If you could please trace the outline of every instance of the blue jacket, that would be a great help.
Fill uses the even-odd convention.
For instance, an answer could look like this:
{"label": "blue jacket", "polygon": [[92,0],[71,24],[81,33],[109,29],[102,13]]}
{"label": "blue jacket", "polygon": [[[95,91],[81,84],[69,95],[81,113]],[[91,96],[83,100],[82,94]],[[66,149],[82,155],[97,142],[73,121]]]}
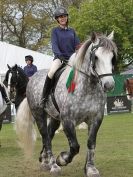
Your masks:
{"label": "blue jacket", "polygon": [[27,76],[30,77],[36,72],[37,72],[37,67],[35,65],[31,64],[32,65],[27,65],[24,67],[24,71]]}
{"label": "blue jacket", "polygon": [[74,30],[75,29],[70,28],[64,29],[60,27],[56,27],[54,28],[53,29],[51,34],[51,38],[52,48],[54,54],[54,58],[60,58],[69,59],[71,55],[75,52],[76,48],[80,43],[80,42]]}

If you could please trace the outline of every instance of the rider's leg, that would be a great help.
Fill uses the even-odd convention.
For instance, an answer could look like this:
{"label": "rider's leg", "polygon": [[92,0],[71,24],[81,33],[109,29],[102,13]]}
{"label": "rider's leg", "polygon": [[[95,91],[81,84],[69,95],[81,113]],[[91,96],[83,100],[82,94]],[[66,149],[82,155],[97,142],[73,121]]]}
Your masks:
{"label": "rider's leg", "polygon": [[43,90],[43,97],[42,101],[44,104],[47,100],[51,90],[51,81],[54,75],[54,74],[58,69],[59,68],[60,68],[62,64],[60,60],[59,59],[55,59],[53,62],[51,67],[46,78]]}
{"label": "rider's leg", "polygon": [[11,102],[8,97],[7,93],[4,86],[0,85],[0,89],[2,96],[5,101],[7,105],[11,104]]}

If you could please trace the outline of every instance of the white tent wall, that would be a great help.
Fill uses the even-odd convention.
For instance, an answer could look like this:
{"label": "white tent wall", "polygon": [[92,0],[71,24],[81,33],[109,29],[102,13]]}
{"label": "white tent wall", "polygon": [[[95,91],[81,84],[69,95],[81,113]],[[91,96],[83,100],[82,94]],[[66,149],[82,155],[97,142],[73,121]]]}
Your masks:
{"label": "white tent wall", "polygon": [[32,55],[34,59],[34,63],[37,66],[38,70],[43,69],[48,69],[50,67],[53,57],[48,55],[47,55],[37,52],[20,47],[9,44],[4,42],[0,42],[0,75],[5,75],[6,71],[8,70],[7,65],[8,63],[10,66],[14,66],[16,64],[22,67],[22,68],[26,65],[25,60],[25,56],[28,55]]}

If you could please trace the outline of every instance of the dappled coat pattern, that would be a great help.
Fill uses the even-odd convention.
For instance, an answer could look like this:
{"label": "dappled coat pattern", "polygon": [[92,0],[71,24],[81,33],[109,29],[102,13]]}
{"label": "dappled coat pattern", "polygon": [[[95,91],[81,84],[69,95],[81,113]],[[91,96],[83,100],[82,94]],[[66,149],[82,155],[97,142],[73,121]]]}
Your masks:
{"label": "dappled coat pattern", "polygon": [[[16,130],[18,135],[20,136],[21,144],[27,154],[30,153],[33,148],[33,141],[35,140],[35,136],[32,125],[32,114],[34,117],[36,122],[41,135],[42,135],[42,140],[43,146],[40,155],[39,160],[41,164],[41,168],[44,170],[50,170],[51,173],[56,174],[60,173],[61,167],[66,165],[72,161],[74,157],[79,151],[80,147],[77,139],[75,126],[83,122],[86,122],[88,126],[87,155],[84,170],[86,177],[100,177],[99,171],[96,168],[94,164],[94,160],[96,141],[97,133],[102,122],[104,114],[104,108],[106,101],[106,91],[111,90],[115,84],[114,80],[112,76],[112,72],[116,58],[117,52],[116,46],[112,40],[113,36],[113,32],[108,36],[98,36],[94,33],[89,40],[86,41],[79,50],[77,54],[73,54],[66,68],[59,79],[54,94],[57,104],[61,112],[58,112],[53,103],[50,95],[47,102],[45,106],[41,105],[42,94],[44,82],[48,71],[42,70],[35,74],[28,83],[27,88],[26,94],[27,98],[22,102],[18,111],[16,121]],[[63,129],[66,136],[68,140],[70,149],[66,151],[60,153],[57,158],[54,157],[51,144],[56,130],[58,129],[61,121]],[[70,73],[72,68],[75,68],[78,73],[76,81],[76,87],[73,94],[69,94],[66,86],[66,82]],[[47,124],[47,117],[51,117],[48,126]],[[28,133],[24,130],[29,128]],[[29,148],[31,143],[31,149]]]}

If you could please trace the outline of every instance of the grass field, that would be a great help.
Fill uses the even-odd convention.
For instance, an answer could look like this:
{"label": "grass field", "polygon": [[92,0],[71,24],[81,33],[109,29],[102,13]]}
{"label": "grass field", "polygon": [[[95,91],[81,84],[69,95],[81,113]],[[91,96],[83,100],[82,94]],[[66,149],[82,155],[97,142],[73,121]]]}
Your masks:
{"label": "grass field", "polygon": [[[124,114],[120,114],[105,116],[104,120],[98,134],[95,160],[96,166],[100,172],[101,177],[133,177],[133,114],[125,113]],[[0,149],[0,177],[50,177],[51,175],[47,172],[40,171],[38,159],[41,148],[41,141],[40,136],[37,140],[35,149],[33,159],[26,161],[24,157],[22,152],[18,146],[16,141],[17,139],[15,133],[13,129],[13,124],[4,124],[1,132],[0,133],[0,138],[2,146]],[[83,171],[85,160],[86,153],[87,149],[86,145],[87,137],[87,130],[77,130],[77,134],[80,146],[80,153],[74,158],[72,163],[65,167],[62,167],[61,177],[83,177],[84,175]],[[53,151],[56,156],[60,152],[68,149],[67,141],[65,135],[64,137],[63,131],[55,136],[53,143]]]}

